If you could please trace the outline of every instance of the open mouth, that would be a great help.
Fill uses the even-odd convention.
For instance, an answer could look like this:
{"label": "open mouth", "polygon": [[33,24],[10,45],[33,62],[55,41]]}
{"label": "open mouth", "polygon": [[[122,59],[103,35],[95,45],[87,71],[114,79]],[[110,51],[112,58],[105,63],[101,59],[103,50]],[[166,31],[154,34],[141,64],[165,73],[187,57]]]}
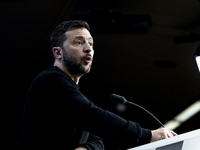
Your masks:
{"label": "open mouth", "polygon": [[90,63],[92,61],[92,57],[90,56],[86,56],[88,57],[85,57],[84,61],[87,63]]}

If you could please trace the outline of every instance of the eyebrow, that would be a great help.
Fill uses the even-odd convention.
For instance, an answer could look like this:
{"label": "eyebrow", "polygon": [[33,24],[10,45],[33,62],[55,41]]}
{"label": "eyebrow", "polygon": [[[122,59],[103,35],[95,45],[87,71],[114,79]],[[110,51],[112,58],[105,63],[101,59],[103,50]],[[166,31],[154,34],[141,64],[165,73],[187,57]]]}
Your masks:
{"label": "eyebrow", "polygon": [[75,36],[74,39],[84,39],[93,40],[93,38],[92,37],[86,38],[83,36]]}

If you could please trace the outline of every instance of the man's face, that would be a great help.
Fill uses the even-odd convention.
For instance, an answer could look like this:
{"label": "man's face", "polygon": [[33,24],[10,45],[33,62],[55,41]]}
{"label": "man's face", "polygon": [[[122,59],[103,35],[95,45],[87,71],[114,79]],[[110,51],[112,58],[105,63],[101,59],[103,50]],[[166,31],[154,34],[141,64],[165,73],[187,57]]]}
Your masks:
{"label": "man's face", "polygon": [[80,76],[89,72],[91,68],[94,53],[93,46],[93,39],[88,30],[84,28],[79,28],[81,29],[70,30],[72,31],[67,31],[65,34],[67,38],[67,39],[63,44],[63,51],[62,49],[63,55],[63,63],[64,67],[68,69],[68,70],[71,74]]}

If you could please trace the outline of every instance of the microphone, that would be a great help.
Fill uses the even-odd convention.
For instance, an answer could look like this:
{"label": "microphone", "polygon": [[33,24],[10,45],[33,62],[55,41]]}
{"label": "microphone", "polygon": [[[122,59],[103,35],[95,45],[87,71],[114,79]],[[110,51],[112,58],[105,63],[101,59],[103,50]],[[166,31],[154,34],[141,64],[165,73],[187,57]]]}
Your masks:
{"label": "microphone", "polygon": [[138,107],[146,112],[150,115],[164,128],[164,125],[151,113],[147,110],[141,106],[132,102],[126,100],[125,97],[118,95],[113,93],[110,98],[112,100],[119,103],[123,104],[127,103],[135,106]]}

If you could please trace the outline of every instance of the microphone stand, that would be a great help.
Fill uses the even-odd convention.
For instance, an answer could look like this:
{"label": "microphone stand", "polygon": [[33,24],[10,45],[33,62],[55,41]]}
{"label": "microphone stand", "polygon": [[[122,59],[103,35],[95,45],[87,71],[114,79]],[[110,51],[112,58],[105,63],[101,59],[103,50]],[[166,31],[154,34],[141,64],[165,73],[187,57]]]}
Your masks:
{"label": "microphone stand", "polygon": [[150,115],[164,128],[165,128],[163,124],[151,113],[147,110],[141,106],[135,103],[128,101],[122,96],[116,94],[112,94],[111,96],[111,100],[115,100],[115,101],[123,104],[126,103],[133,105],[137,107],[138,107],[146,112]]}

